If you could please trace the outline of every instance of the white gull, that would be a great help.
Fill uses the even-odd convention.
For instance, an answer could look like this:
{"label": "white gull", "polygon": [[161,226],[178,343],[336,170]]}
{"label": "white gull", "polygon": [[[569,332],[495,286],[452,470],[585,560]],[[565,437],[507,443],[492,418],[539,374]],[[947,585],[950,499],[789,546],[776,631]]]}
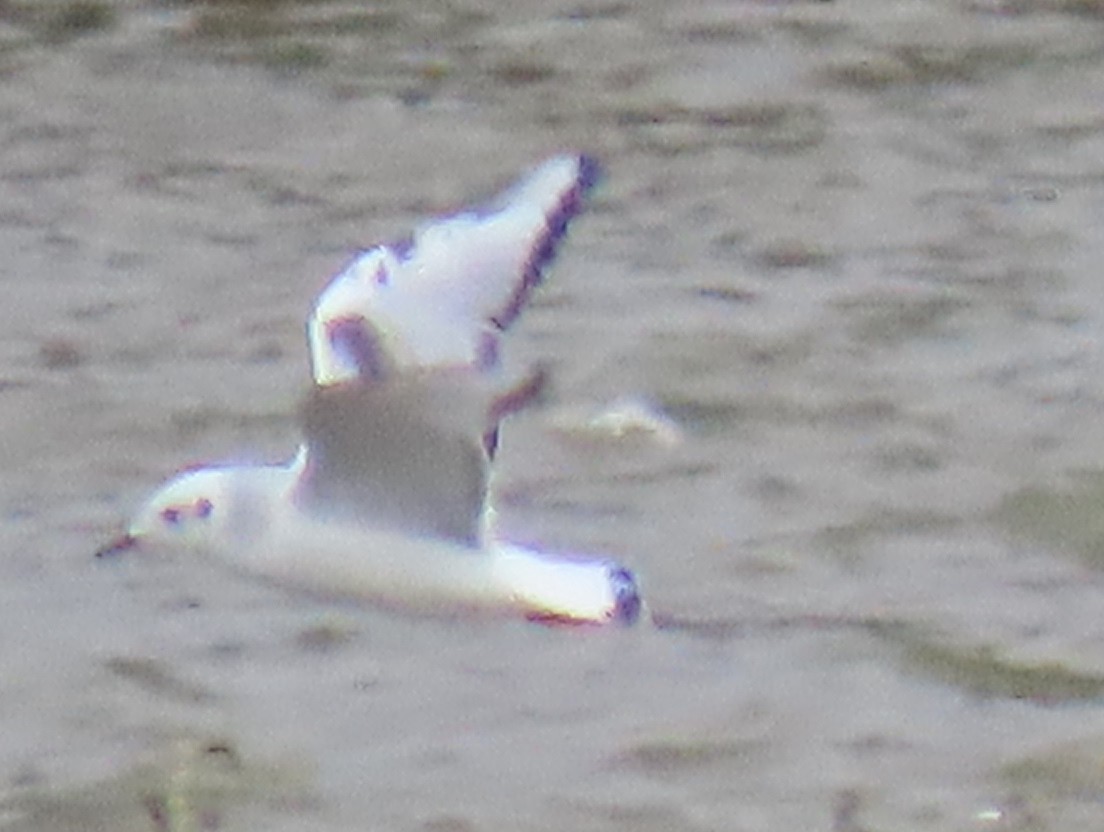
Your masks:
{"label": "white gull", "polygon": [[551,622],[633,623],[642,605],[633,574],[613,560],[539,551],[498,540],[489,522],[488,480],[500,419],[529,401],[540,386],[540,373],[511,377],[499,356],[499,338],[520,313],[596,177],[596,165],[585,156],[562,155],[546,161],[487,205],[427,223],[402,244],[376,246],[357,255],[318,297],[307,324],[313,383],[301,413],[304,440],[294,458],[283,465],[203,467],[180,474],[161,486],[141,507],[122,536],[97,554],[106,555],[145,546],[207,553],[243,571],[295,587],[430,612],[501,612]]}

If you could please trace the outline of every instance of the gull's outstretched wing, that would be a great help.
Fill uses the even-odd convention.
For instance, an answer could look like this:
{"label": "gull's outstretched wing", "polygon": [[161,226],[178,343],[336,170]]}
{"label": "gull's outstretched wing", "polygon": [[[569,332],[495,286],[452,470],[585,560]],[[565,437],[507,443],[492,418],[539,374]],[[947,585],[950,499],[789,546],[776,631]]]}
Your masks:
{"label": "gull's outstretched wing", "polygon": [[313,515],[351,520],[361,525],[476,543],[480,541],[490,458],[494,453],[499,421],[540,393],[542,372],[507,380],[498,369],[498,337],[520,312],[597,175],[595,163],[583,156],[558,156],[545,162],[485,206],[427,223],[405,244],[378,246],[359,255],[320,294],[308,322],[314,385],[303,411],[305,443],[297,464],[301,467],[296,500]]}
{"label": "gull's outstretched wing", "polygon": [[584,196],[597,179],[597,165],[586,156],[565,154],[546,161],[486,205],[426,223],[411,239],[395,245],[380,245],[359,254],[321,293],[308,322],[313,378],[322,387],[355,380],[375,384],[412,369],[465,367],[489,371],[497,367],[498,336],[516,319],[542,275],[569,223],[581,209]]}
{"label": "gull's outstretched wing", "polygon": [[362,526],[454,540],[478,546],[487,489],[488,467],[481,440],[488,399],[462,370],[417,373],[380,384],[351,383],[312,388],[300,412],[305,444],[296,463],[301,468],[294,498],[299,507],[318,518],[352,522]]}

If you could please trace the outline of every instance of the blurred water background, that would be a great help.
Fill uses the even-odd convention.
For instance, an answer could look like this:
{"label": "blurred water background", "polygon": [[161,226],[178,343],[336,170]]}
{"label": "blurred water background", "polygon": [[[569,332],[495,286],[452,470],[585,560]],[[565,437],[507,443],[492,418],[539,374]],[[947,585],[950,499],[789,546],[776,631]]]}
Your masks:
{"label": "blurred water background", "polygon": [[[25,830],[783,830],[1043,830],[1104,828],[1104,519],[1104,290],[1104,3],[1093,0],[841,0],[830,2],[591,0],[170,3],[149,0],[0,2],[0,694],[0,829]],[[91,556],[151,487],[183,464],[210,459],[280,459],[295,443],[294,411],[308,376],[302,324],[313,296],[356,246],[405,234],[419,218],[486,195],[547,154],[580,148],[602,159],[608,175],[508,347],[521,360],[547,360],[556,380],[549,401],[508,425],[496,480],[496,510],[512,536],[566,549],[613,552],[641,575],[656,623],[630,631],[559,631],[517,623],[422,619],[304,597],[229,575],[212,564],[154,557],[104,564]],[[629,395],[678,423],[680,443],[584,430],[586,418]]]}

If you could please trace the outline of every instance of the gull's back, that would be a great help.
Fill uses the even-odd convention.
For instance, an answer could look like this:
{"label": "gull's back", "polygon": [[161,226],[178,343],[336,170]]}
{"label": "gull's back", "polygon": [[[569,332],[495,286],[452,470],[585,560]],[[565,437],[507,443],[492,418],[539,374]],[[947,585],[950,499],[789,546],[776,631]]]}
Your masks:
{"label": "gull's back", "polygon": [[310,454],[295,497],[300,506],[318,518],[353,522],[366,527],[404,531],[414,535],[445,538],[478,546],[487,492],[488,464],[480,439],[485,407],[484,398],[475,395],[471,382],[448,372],[395,380],[379,385],[353,383],[312,390],[304,405],[301,419]]}

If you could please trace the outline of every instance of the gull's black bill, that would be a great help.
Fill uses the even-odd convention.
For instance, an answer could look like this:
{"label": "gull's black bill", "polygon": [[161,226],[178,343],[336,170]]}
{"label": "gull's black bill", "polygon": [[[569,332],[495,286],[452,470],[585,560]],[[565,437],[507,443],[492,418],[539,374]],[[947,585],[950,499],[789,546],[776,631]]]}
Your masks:
{"label": "gull's black bill", "polygon": [[95,558],[105,558],[114,557],[132,549],[137,545],[139,539],[134,536],[129,534],[123,534],[95,552]]}

